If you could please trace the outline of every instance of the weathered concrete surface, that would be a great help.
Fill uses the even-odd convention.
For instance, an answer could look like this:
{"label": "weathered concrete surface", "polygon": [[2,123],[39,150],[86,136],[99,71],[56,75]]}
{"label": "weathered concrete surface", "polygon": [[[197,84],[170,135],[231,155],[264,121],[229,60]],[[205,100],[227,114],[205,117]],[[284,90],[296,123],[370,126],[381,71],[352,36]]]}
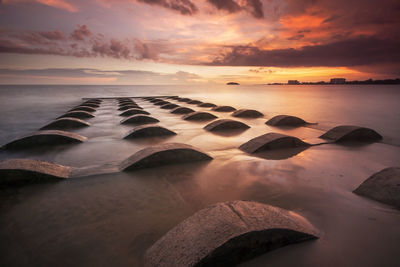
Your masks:
{"label": "weathered concrete surface", "polygon": [[168,232],[147,250],[145,256],[145,265],[149,267],[157,266],[162,267],[172,266],[176,267],[199,266],[234,266],[240,263],[275,249],[291,244],[316,239],[318,231],[302,216],[293,212],[261,203],[244,201],[233,201],[214,204],[199,211],[179,224]]}
{"label": "weathered concrete surface", "polygon": [[382,139],[381,135],[375,131],[371,129],[362,127],[354,126],[342,125],[344,126],[338,126],[331,129],[324,134],[320,136],[320,138],[332,140],[336,142],[354,141],[361,142],[373,142],[378,141]]}
{"label": "weathered concrete surface", "polygon": [[197,106],[201,107],[216,107],[216,105],[212,103],[202,103]]}
{"label": "weathered concrete surface", "polygon": [[39,131],[34,133],[15,140],[3,146],[4,148],[9,149],[23,149],[33,147],[37,147],[49,145],[56,145],[76,143],[80,143],[86,141],[87,139],[86,137],[73,133],[64,131],[56,130],[47,130],[43,131]]}
{"label": "weathered concrete surface", "polygon": [[155,102],[165,101],[162,99],[156,98],[149,101],[152,103],[157,103]]}
{"label": "weathered concrete surface", "polygon": [[165,101],[160,101],[155,103],[154,104],[154,105],[159,106],[166,105],[164,104],[168,104],[171,102]]}
{"label": "weathered concrete surface", "polygon": [[138,105],[134,104],[127,104],[129,105],[125,105],[118,108],[119,111],[123,111],[133,108],[140,108]]}
{"label": "weathered concrete surface", "polygon": [[218,117],[210,113],[206,112],[192,112],[182,117],[182,119],[187,120],[209,120],[217,118]]}
{"label": "weathered concrete surface", "polygon": [[176,133],[163,127],[156,125],[141,125],[143,126],[138,126],[133,129],[126,134],[124,138],[124,139],[139,138],[147,137],[160,136],[176,135]]}
{"label": "weathered concrete surface", "polygon": [[123,124],[127,124],[131,123],[136,124],[143,124],[159,122],[159,120],[155,118],[146,115],[138,114],[137,115],[133,115],[127,118],[124,119],[119,123]]}
{"label": "weathered concrete surface", "polygon": [[194,110],[190,108],[184,107],[176,107],[178,108],[174,108],[173,111],[172,109],[170,113],[177,114],[186,114],[194,112]]}
{"label": "weathered concrete surface", "polygon": [[192,100],[189,98],[181,98],[177,100],[180,102],[188,102]]}
{"label": "weathered concrete surface", "polygon": [[138,114],[141,114],[150,115],[150,113],[139,108],[131,108],[126,110],[120,114],[118,115],[123,116],[130,116]]}
{"label": "weathered concrete surface", "polygon": [[250,109],[240,109],[232,113],[232,116],[236,117],[251,118],[256,118],[263,117],[264,115],[264,114],[256,110]]}
{"label": "weathered concrete surface", "polygon": [[172,99],[177,100],[181,98],[178,96],[174,96],[169,98]]}
{"label": "weathered concrete surface", "polygon": [[91,103],[84,103],[79,106],[88,106],[94,108],[98,108],[101,106],[99,104]]}
{"label": "weathered concrete surface", "polygon": [[63,117],[65,118],[61,118],[57,119],[50,123],[40,128],[41,130],[52,129],[56,130],[73,129],[81,128],[90,126],[91,124],[83,120],[77,118],[69,117]]}
{"label": "weathered concrete surface", "polygon": [[212,108],[213,111],[222,112],[231,112],[236,110],[236,109],[230,106],[217,106]]}
{"label": "weathered concrete surface", "polygon": [[68,117],[79,118],[91,118],[95,117],[92,113],[85,111],[70,111],[59,117],[60,118]]}
{"label": "weathered concrete surface", "polygon": [[240,146],[239,148],[244,151],[248,153],[255,153],[268,150],[273,150],[278,149],[289,148],[306,147],[311,146],[307,143],[302,141],[298,138],[277,133],[268,133],[263,135],[262,135],[252,139],[245,143]]}
{"label": "weathered concrete surface", "polygon": [[169,104],[165,104],[160,107],[162,109],[173,109],[179,107],[179,105],[171,103],[167,103]]}
{"label": "weathered concrete surface", "polygon": [[276,126],[292,126],[292,127],[305,125],[306,123],[307,122],[302,119],[294,116],[286,115],[277,115],[266,122],[267,125]]}
{"label": "weathered concrete surface", "polygon": [[0,185],[19,185],[27,183],[55,181],[68,178],[71,172],[71,168],[69,167],[43,161],[27,159],[13,159],[0,162]]}
{"label": "weathered concrete surface", "polygon": [[186,103],[191,104],[200,104],[204,102],[197,100],[196,100],[192,100]]}
{"label": "weathered concrete surface", "polygon": [[119,103],[118,105],[119,107],[133,105],[138,105],[134,102],[125,102],[123,103]]}
{"label": "weathered concrete surface", "polygon": [[362,183],[358,188],[353,191],[356,194],[370,198],[380,202],[394,206],[400,210],[400,167],[389,167],[391,168],[386,168],[374,174]]}
{"label": "weathered concrete surface", "polygon": [[120,170],[127,171],[137,169],[153,167],[164,165],[197,161],[211,160],[212,157],[201,151],[196,148],[189,145],[178,143],[168,143],[150,147],[141,150],[131,156],[120,164]]}
{"label": "weathered concrete surface", "polygon": [[86,104],[92,104],[99,105],[103,102],[99,100],[100,101],[91,100],[87,100],[89,101],[86,101],[82,103],[83,105]]}
{"label": "weathered concrete surface", "polygon": [[78,106],[68,111],[84,111],[92,113],[96,111],[96,109],[88,106]]}
{"label": "weathered concrete surface", "polygon": [[221,119],[212,122],[204,127],[205,130],[210,131],[233,130],[231,129],[247,129],[251,127],[239,121],[228,119]]}

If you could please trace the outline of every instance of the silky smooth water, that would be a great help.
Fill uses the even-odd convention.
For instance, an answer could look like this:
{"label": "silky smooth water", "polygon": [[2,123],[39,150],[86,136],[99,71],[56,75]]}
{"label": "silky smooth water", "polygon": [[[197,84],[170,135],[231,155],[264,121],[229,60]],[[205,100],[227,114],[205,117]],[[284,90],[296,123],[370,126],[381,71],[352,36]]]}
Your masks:
{"label": "silky smooth water", "polygon": [[[88,137],[88,141],[78,145],[25,150],[16,152],[0,151],[0,159],[27,158],[46,160],[74,167],[79,173],[91,176],[57,183],[0,189],[0,263],[5,266],[38,265],[83,266],[141,266],[144,251],[171,228],[203,207],[217,202],[237,199],[258,201],[294,211],[306,217],[320,232],[320,239],[275,250],[242,265],[251,266],[399,266],[398,245],[400,238],[400,212],[388,206],[355,195],[351,192],[370,175],[386,167],[400,165],[400,86],[135,86],[33,86],[0,86],[0,145],[36,130],[81,102],[83,97],[145,96],[154,95],[177,95],[237,108],[251,108],[263,112],[265,117],[257,119],[238,119],[252,127],[246,131],[230,134],[216,134],[202,130],[207,122],[189,122],[144,100],[137,100],[138,104],[160,120],[159,124],[179,134],[171,137],[130,140],[121,139],[133,126],[121,125],[117,102],[107,99],[95,113],[96,117],[88,120],[93,126],[73,131]],[[333,126],[351,124],[372,128],[384,136],[383,142],[367,145],[347,146],[331,144],[313,147],[288,155],[267,155],[263,158],[251,156],[237,149],[239,145],[259,135],[269,132],[279,132],[305,139],[314,139]],[[196,146],[215,158],[208,162],[167,166],[126,173],[117,172],[118,163],[144,147],[167,142],[179,142]],[[277,114],[294,115],[318,124],[311,127],[279,128],[264,125],[266,120]],[[211,110],[180,102],[176,103],[198,110]],[[222,118],[232,118],[229,113],[211,112]]]}

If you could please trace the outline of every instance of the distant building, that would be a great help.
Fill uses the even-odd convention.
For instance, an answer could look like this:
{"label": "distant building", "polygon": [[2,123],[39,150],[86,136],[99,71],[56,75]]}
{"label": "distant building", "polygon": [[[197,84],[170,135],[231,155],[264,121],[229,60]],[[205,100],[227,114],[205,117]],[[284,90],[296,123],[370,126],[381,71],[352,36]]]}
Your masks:
{"label": "distant building", "polygon": [[297,85],[301,83],[297,80],[288,80],[288,85]]}
{"label": "distant building", "polygon": [[346,83],[346,79],[344,78],[332,78],[330,81],[331,84],[344,84]]}

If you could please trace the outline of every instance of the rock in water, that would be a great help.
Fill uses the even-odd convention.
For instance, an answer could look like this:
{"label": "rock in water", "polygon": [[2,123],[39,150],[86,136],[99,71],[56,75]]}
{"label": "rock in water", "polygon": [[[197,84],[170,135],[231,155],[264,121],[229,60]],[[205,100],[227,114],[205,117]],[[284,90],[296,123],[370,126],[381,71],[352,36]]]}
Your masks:
{"label": "rock in water", "polygon": [[213,158],[201,151],[196,148],[189,145],[177,143],[168,143],[160,145],[149,147],[141,150],[131,156],[120,164],[120,170],[126,171],[143,168],[156,167],[164,165],[197,161],[210,160]]}
{"label": "rock in water", "polygon": [[202,103],[197,106],[201,107],[216,107],[216,105],[212,103]]}
{"label": "rock in water", "polygon": [[54,121],[39,129],[44,130],[50,129],[55,130],[75,129],[78,128],[87,127],[91,124],[87,122],[79,119],[78,118],[66,117],[63,118],[57,119]]}
{"label": "rock in water", "polygon": [[240,146],[239,148],[244,151],[248,153],[255,153],[268,150],[280,149],[285,148],[289,148],[306,147],[311,146],[307,143],[306,143],[295,137],[289,136],[283,134],[277,133],[268,133],[263,135],[262,135],[252,139],[245,143]]}
{"label": "rock in water", "polygon": [[159,122],[159,120],[150,116],[145,115],[141,114],[136,114],[138,115],[133,115],[124,119],[119,123],[123,124],[127,124],[131,123],[136,124],[141,124],[154,123]]}
{"label": "rock in water", "polygon": [[378,141],[382,139],[381,135],[372,129],[356,126],[341,125],[343,126],[338,126],[331,129],[324,134],[319,137],[321,138],[335,141],[336,142],[356,141],[359,142],[374,142]]}
{"label": "rock in water", "polygon": [[94,115],[89,112],[80,110],[82,111],[72,111],[68,112],[58,118],[68,117],[79,118],[79,119],[86,118],[91,118],[95,117]]}
{"label": "rock in water", "polygon": [[230,106],[217,106],[212,108],[213,111],[222,112],[231,112],[236,110],[236,109]]}
{"label": "rock in water", "polygon": [[288,126],[295,127],[305,125],[306,123],[307,122],[302,119],[294,116],[284,115],[277,115],[266,122],[267,125],[276,126]]}
{"label": "rock in water", "polygon": [[56,181],[56,180],[68,178],[71,172],[71,168],[64,166],[52,163],[37,160],[25,159],[13,159],[0,162],[0,185],[11,185],[29,183],[35,182]]}
{"label": "rock in water", "polygon": [[130,116],[138,114],[150,115],[150,113],[139,108],[131,108],[126,110],[120,114],[118,115],[123,116]]}
{"label": "rock in water", "polygon": [[176,135],[176,133],[163,127],[156,125],[144,125],[136,127],[127,133],[124,139],[139,138],[148,137],[159,136]]}
{"label": "rock in water", "polygon": [[231,129],[247,129],[251,127],[239,121],[232,120],[228,119],[219,119],[221,120],[214,121],[204,127],[205,130],[210,131],[233,130]]}
{"label": "rock in water", "polygon": [[210,113],[206,112],[193,112],[183,116],[184,121],[185,120],[194,121],[200,121],[211,120],[217,118],[216,116]]}
{"label": "rock in water", "polygon": [[256,110],[248,109],[241,109],[236,111],[231,115],[235,117],[252,118],[257,118],[262,117],[265,115],[260,112]]}
{"label": "rock in water", "polygon": [[379,172],[374,174],[362,183],[358,188],[353,191],[356,194],[370,198],[380,202],[394,206],[400,210],[400,168],[396,167],[391,167],[382,170]]}
{"label": "rock in water", "polygon": [[147,251],[145,255],[145,265],[151,267],[155,266],[162,267],[172,266],[176,267],[197,266],[233,266],[277,248],[317,238],[317,231],[305,218],[296,213],[268,205],[255,202],[239,201],[234,201],[215,204],[199,211],[179,224],[167,233],[152,246]]}
{"label": "rock in water", "polygon": [[186,107],[177,107],[173,109],[172,109],[170,113],[177,114],[186,114],[194,112],[194,110]]}

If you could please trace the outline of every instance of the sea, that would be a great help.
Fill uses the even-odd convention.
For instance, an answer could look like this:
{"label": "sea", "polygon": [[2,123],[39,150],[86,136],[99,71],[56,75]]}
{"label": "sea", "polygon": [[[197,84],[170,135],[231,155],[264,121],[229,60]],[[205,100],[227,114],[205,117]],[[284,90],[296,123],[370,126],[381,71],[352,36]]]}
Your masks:
{"label": "sea", "polygon": [[[0,85],[0,146],[34,132],[88,98],[107,98],[88,121],[92,126],[73,131],[88,138],[86,142],[79,144],[12,151],[0,150],[0,160],[23,158],[43,160],[73,167],[78,176],[62,182],[0,188],[0,266],[142,266],[146,250],[172,228],[204,207],[220,202],[237,200],[254,201],[293,211],[306,218],[319,232],[319,239],[280,248],[241,264],[246,266],[400,266],[398,247],[400,239],[400,211],[381,203],[355,195],[352,191],[371,175],[387,167],[400,166],[400,85],[243,85],[235,86],[206,84],[202,85],[127,86],[111,85]],[[215,134],[204,130],[205,122],[189,122],[140,98],[143,96],[179,96],[216,104],[257,110],[263,113],[265,117],[254,119],[238,119],[251,127],[240,133]],[[243,152],[238,147],[252,138],[270,132],[284,133],[308,141],[315,140],[326,131],[338,125],[353,125],[372,128],[383,136],[382,142],[360,145],[326,144],[291,153],[271,154],[260,157]],[[130,172],[122,172],[117,169],[121,162],[141,149],[163,143],[182,143],[194,146],[214,157],[212,161],[196,163],[175,164]],[[117,103],[112,97],[131,97],[165,127],[176,132],[176,136],[127,140],[122,138],[134,127],[121,124]],[[269,126],[264,123],[273,116],[282,114],[297,116],[312,124],[306,127],[286,128]],[[233,118],[229,113],[211,112],[220,118]],[[211,111],[191,104],[182,104],[197,111]]]}

